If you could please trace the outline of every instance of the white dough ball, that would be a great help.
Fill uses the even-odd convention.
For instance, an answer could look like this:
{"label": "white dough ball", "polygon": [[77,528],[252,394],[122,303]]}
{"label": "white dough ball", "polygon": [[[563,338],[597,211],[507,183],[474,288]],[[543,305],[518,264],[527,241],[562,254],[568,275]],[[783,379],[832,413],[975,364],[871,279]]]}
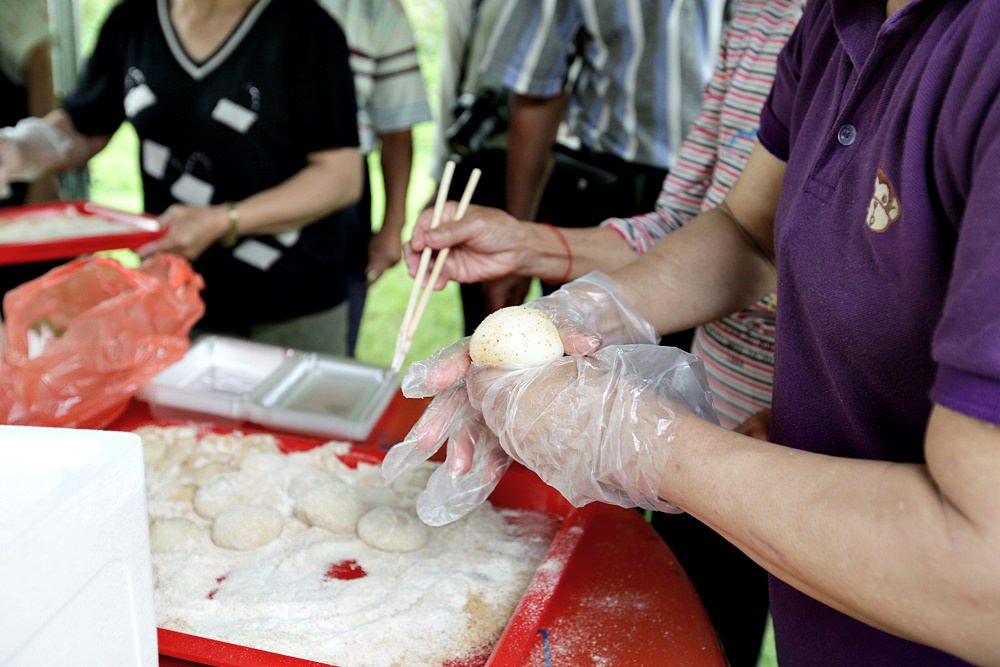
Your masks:
{"label": "white dough ball", "polygon": [[151,523],[149,536],[150,542],[150,549],[153,554],[158,554],[189,550],[197,545],[202,540],[203,532],[201,528],[189,519],[177,517],[156,519]]}
{"label": "white dough ball", "polygon": [[244,494],[239,475],[235,473],[226,473],[208,479],[196,492],[193,501],[194,509],[199,515],[207,519],[214,519],[225,511],[244,502]]}
{"label": "white dough ball", "polygon": [[212,540],[219,547],[235,550],[249,550],[261,547],[276,539],[281,533],[284,521],[283,515],[273,508],[250,505],[242,505],[223,512],[215,520],[212,531]]}
{"label": "white dough ball", "polygon": [[308,524],[320,527],[335,533],[353,533],[361,516],[365,511],[365,507],[354,488],[343,482],[334,479],[305,491],[297,498],[294,512],[298,518]]}
{"label": "white dough ball", "polygon": [[358,537],[371,547],[384,551],[395,552],[409,552],[420,548],[426,544],[430,536],[430,530],[414,514],[399,508],[388,506],[380,506],[369,511],[358,521],[357,528]]}
{"label": "white dough ball", "polygon": [[557,328],[549,316],[539,311],[523,306],[513,306],[498,310],[486,317],[477,327],[471,337],[469,351],[472,361],[484,366],[506,369],[517,369],[546,364],[562,357],[564,350]]}
{"label": "white dough ball", "polygon": [[288,488],[288,494],[295,500],[299,500],[306,492],[329,483],[335,479],[327,472],[314,468],[306,468],[292,479]]}

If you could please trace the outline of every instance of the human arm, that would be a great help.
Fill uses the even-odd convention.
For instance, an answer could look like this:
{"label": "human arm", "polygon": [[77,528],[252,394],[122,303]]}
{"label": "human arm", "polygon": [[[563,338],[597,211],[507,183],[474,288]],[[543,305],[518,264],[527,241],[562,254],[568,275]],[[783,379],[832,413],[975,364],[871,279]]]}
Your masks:
{"label": "human arm", "polygon": [[[237,236],[272,234],[300,228],[358,201],[361,191],[361,157],[358,148],[331,149],[308,154],[308,165],[284,182],[234,203],[238,216],[235,232]],[[174,204],[160,217],[168,229],[168,234],[138,249],[141,255],[147,256],[160,252],[174,252],[193,260],[200,256],[210,244],[229,235],[229,211],[227,205],[191,206]]]}
{"label": "human arm", "polygon": [[[46,39],[36,45],[29,53],[23,67],[28,99],[28,115],[37,117],[41,117],[56,109],[56,101],[53,80],[50,40]],[[55,176],[50,175],[35,180],[29,187],[26,203],[34,203],[55,200],[60,196]]]}
{"label": "human arm", "polygon": [[769,444],[694,422],[678,424],[677,442],[691,443],[691,447],[674,447],[661,487],[665,496],[725,536],[775,575],[834,608],[891,633],[952,652],[976,664],[1000,664],[1000,643],[993,629],[1000,621],[1000,517],[995,510],[1000,500],[1000,433],[995,426],[938,406],[932,412],[925,439],[926,465],[888,463],[823,456]]}
{"label": "human arm", "polygon": [[398,262],[402,253],[402,245],[401,236],[406,216],[406,202],[411,170],[413,151],[411,130],[407,129],[380,135],[381,149],[381,163],[385,195],[385,213],[379,230],[372,238],[369,244],[369,258],[366,270],[369,282],[374,282],[386,270],[390,268]]}
{"label": "human arm", "polygon": [[41,174],[82,167],[92,157],[107,145],[111,135],[88,136],[78,131],[71,117],[64,110],[56,109],[42,118],[29,118],[21,120],[15,127],[0,129],[0,186],[13,181],[33,181]]}

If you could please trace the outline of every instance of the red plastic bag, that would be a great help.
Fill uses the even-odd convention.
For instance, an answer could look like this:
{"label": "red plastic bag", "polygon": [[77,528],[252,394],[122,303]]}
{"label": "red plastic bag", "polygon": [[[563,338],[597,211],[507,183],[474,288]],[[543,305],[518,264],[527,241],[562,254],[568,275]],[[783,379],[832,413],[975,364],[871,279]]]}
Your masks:
{"label": "red plastic bag", "polygon": [[178,256],[162,254],[143,262],[138,269],[128,269],[112,259],[88,258],[65,264],[11,291],[4,298],[6,344],[0,362],[0,423],[29,425],[98,428],[106,426],[124,410],[131,396],[162,369],[181,358],[189,347],[188,332],[205,310],[199,294],[205,283],[186,260]]}

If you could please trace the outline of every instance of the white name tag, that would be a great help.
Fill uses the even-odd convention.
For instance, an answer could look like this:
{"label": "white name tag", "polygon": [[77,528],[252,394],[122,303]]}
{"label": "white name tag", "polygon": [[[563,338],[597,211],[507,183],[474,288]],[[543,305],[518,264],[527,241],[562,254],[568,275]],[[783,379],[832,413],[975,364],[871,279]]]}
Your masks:
{"label": "white name tag", "polygon": [[242,261],[263,271],[268,270],[282,255],[281,251],[268,245],[253,239],[246,239],[233,250],[233,256]]}
{"label": "white name tag", "polygon": [[166,168],[169,161],[170,153],[169,148],[151,140],[147,139],[142,141],[142,162],[144,171],[151,176],[158,179],[162,179],[166,172]]}
{"label": "white name tag", "polygon": [[173,196],[179,201],[185,204],[203,206],[207,205],[211,202],[214,191],[214,186],[186,172],[171,186],[170,191]]}
{"label": "white name tag", "polygon": [[221,98],[217,103],[212,113],[212,118],[240,133],[245,134],[258,118],[257,113],[235,103],[225,98]]}
{"label": "white name tag", "polygon": [[295,245],[301,236],[301,233],[299,229],[294,229],[276,235],[276,239],[286,247],[291,247]]}
{"label": "white name tag", "polygon": [[140,112],[156,103],[157,99],[155,95],[149,87],[145,84],[141,84],[129,90],[124,99],[124,107],[126,116],[130,118],[134,117]]}

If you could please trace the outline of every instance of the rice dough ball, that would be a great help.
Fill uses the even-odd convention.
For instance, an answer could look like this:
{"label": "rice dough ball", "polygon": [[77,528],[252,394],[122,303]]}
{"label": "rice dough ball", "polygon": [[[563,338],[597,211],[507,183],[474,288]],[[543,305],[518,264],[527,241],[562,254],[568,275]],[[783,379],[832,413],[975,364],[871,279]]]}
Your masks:
{"label": "rice dough ball", "polygon": [[495,311],[484,319],[475,330],[469,341],[469,353],[472,361],[483,366],[512,370],[547,364],[562,357],[564,349],[557,327],[549,316],[537,310],[523,306],[512,306]]}
{"label": "rice dough ball", "polygon": [[212,540],[218,547],[234,550],[250,550],[259,548],[271,542],[281,534],[284,521],[283,515],[273,508],[251,505],[241,505],[225,511],[216,518],[212,530]]}
{"label": "rice dough ball", "polygon": [[320,527],[335,533],[348,534],[354,532],[359,519],[365,511],[365,507],[354,489],[348,484],[335,480],[331,480],[325,483],[309,489],[297,498],[294,512],[297,517],[307,524]]}
{"label": "rice dough ball", "polygon": [[426,544],[430,536],[430,530],[414,514],[399,508],[387,506],[380,506],[369,511],[358,521],[357,528],[358,537],[371,547],[388,552],[409,552],[420,548]]}
{"label": "rice dough ball", "polygon": [[190,550],[198,545],[202,539],[203,533],[202,529],[189,519],[178,517],[157,519],[152,522],[149,535],[150,543],[150,549],[153,554],[159,554]]}
{"label": "rice dough ball", "polygon": [[244,494],[239,475],[235,473],[226,473],[208,479],[197,491],[194,496],[193,505],[196,512],[201,516],[207,519],[214,519],[227,510],[245,502]]}

